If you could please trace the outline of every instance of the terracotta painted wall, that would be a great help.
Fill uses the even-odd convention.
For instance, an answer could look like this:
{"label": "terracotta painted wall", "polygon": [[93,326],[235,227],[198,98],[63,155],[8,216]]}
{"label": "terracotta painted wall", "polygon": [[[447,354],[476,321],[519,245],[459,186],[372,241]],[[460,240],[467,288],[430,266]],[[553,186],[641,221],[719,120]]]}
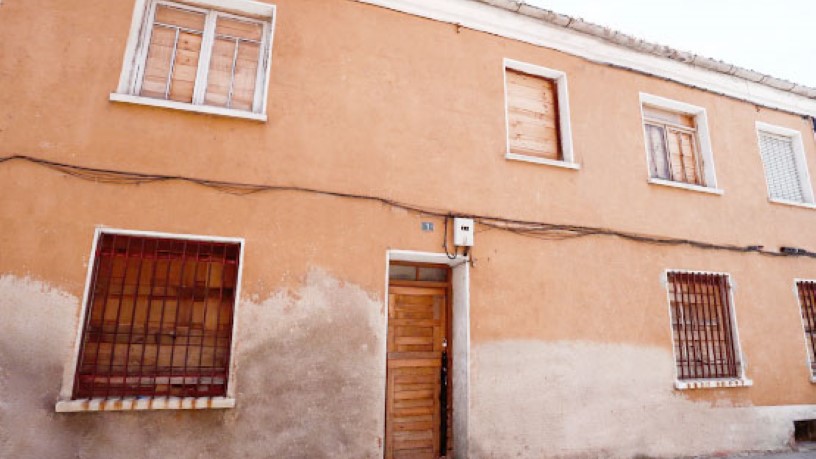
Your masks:
{"label": "terracotta painted wall", "polygon": [[[816,146],[805,119],[656,79],[590,63],[565,54],[345,0],[280,0],[269,93],[269,122],[259,123],[108,102],[108,95],[117,85],[133,2],[7,0],[0,4],[0,156],[23,154],[88,166],[369,194],[440,209],[529,220],[598,226],[720,243],[816,248],[816,211],[768,203],[753,123],[763,121],[802,131],[810,171],[816,171]],[[26,163],[0,163],[0,420],[0,457],[194,457],[215,455],[261,457],[378,457],[382,452],[385,317],[384,308],[385,253],[389,248],[441,252],[441,221],[374,203],[288,192],[235,196],[188,184],[111,185],[83,181]],[[793,278],[816,278],[816,262],[810,259],[782,259],[646,245],[606,238],[545,241],[478,227],[471,275],[471,341],[470,457],[495,457],[679,455],[786,447],[794,418],[816,418],[816,388],[810,382]],[[246,238],[246,253],[236,353],[238,405],[234,410],[201,412],[55,414],[53,410],[72,351],[94,228],[98,226]],[[662,272],[670,268],[730,272],[736,285],[735,305],[751,388],[675,391],[670,328]],[[569,81],[574,143],[579,172],[504,160],[505,136],[502,61],[505,57],[566,71]],[[639,107],[639,91],[707,108],[720,196],[649,185]],[[423,220],[435,221],[435,233],[420,232]]]}

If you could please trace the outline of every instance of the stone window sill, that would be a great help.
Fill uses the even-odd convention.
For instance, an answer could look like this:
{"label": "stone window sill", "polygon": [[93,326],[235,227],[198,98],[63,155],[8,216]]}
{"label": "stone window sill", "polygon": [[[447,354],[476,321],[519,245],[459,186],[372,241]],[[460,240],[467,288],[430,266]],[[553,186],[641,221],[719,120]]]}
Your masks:
{"label": "stone window sill", "polygon": [[227,409],[235,407],[235,399],[228,397],[201,397],[197,398],[191,397],[157,397],[155,398],[123,398],[105,399],[101,398],[57,401],[55,408],[56,412],[81,412],[116,411],[165,410],[189,410],[212,409]]}
{"label": "stone window sill", "polygon": [[197,105],[167,100],[136,96],[127,94],[110,93],[110,101],[117,102],[173,109],[176,110],[208,114],[227,117],[247,119],[257,121],[266,122],[268,118],[266,114],[245,111],[204,105]]}
{"label": "stone window sill", "polygon": [[745,378],[738,379],[711,379],[693,380],[675,381],[675,388],[679,390],[708,389],[725,388],[750,387],[753,386],[753,381]]}
{"label": "stone window sill", "polygon": [[504,154],[506,159],[550,166],[575,170],[580,170],[580,165],[573,162],[554,160],[512,153],[508,153]]}
{"label": "stone window sill", "polygon": [[679,182],[655,178],[651,178],[647,181],[651,184],[658,185],[687,190],[717,195],[721,195],[725,192],[721,189],[713,188]]}

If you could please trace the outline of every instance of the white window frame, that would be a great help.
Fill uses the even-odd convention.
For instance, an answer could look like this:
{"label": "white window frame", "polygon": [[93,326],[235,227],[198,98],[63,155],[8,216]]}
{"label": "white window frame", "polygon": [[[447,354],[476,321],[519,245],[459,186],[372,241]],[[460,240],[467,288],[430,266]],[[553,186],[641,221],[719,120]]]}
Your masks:
{"label": "white window frame", "polygon": [[[672,349],[673,365],[675,377],[674,385],[675,389],[680,390],[715,388],[748,387],[753,386],[753,381],[747,378],[746,373],[747,364],[743,352],[739,336],[739,327],[736,314],[736,304],[734,300],[734,292],[736,286],[730,273],[722,272],[677,269],[666,269],[660,277],[666,294],[670,344]],[[670,294],[668,277],[670,273],[706,274],[710,275],[725,276],[728,280],[728,297],[731,307],[729,312],[732,325],[733,340],[740,374],[738,378],[723,378],[689,379],[681,380],[677,367],[677,353],[675,349],[675,339],[672,325],[671,294]]]}
{"label": "white window frame", "polygon": [[[110,101],[144,105],[261,121],[267,121],[267,98],[272,60],[273,38],[277,15],[275,5],[249,0],[186,0],[182,3],[165,0],[136,0],[119,83],[116,91],[110,94]],[[201,47],[199,70],[196,77],[196,88],[192,103],[182,102],[139,96],[143,73],[149,45],[156,5],[172,6],[208,14]],[[212,49],[215,21],[218,16],[234,18],[264,24],[260,55],[261,59],[256,80],[255,96],[252,111],[204,105],[207,76]]]}
{"label": "white window frame", "polygon": [[[643,132],[644,146],[646,157],[648,183],[653,184],[717,195],[721,195],[725,192],[717,186],[716,172],[706,109],[701,107],[654,95],[641,92],[639,93],[641,117],[641,127]],[[702,162],[702,173],[705,185],[697,185],[652,177],[652,158],[649,150],[648,135],[645,124],[645,115],[643,111],[644,104],[661,109],[694,117],[695,121],[698,152],[699,156],[698,160]]]}
{"label": "white window frame", "polygon": [[816,282],[816,279],[795,278],[793,285],[793,292],[796,298],[799,309],[799,315],[802,327],[802,331],[803,343],[805,347],[805,351],[808,375],[811,383],[816,383],[816,376],[813,371],[812,366],[813,362],[812,360],[810,346],[805,330],[806,330],[805,321],[801,314],[803,312],[801,299],[799,292],[798,284],[801,282]]}
{"label": "white window frame", "polygon": [[[503,65],[504,93],[505,97],[506,159],[553,166],[576,170],[580,169],[580,165],[575,162],[572,137],[567,77],[565,72],[511,59],[505,57]],[[563,160],[554,160],[532,156],[512,153],[510,149],[510,129],[509,124],[510,120],[507,93],[508,93],[507,70],[512,70],[549,79],[555,82],[558,97],[559,139]]]}
{"label": "white window frame", "polygon": [[[245,238],[195,235],[110,228],[101,226],[96,228],[87,265],[86,279],[70,364],[64,367],[62,389],[55,407],[55,412],[112,411],[194,409],[223,409],[234,408],[236,403],[236,361],[235,357],[237,329],[244,260]],[[226,396],[218,397],[144,397],[72,399],[79,355],[83,337],[85,319],[89,309],[88,304],[98,242],[103,234],[109,234],[213,242],[238,243],[240,247],[232,325],[232,340],[230,344],[230,357]]]}
{"label": "white window frame", "polygon": [[[811,182],[805,154],[802,133],[798,130],[758,121],[756,123],[757,147],[766,183],[766,189],[768,201],[772,203],[782,204],[816,209],[816,203]],[[786,138],[790,140],[794,151],[794,157],[797,169],[798,177],[805,202],[801,202],[775,198],[771,198],[771,191],[770,184],[765,169],[764,161],[762,157],[761,140],[761,134],[768,134],[774,136]]]}

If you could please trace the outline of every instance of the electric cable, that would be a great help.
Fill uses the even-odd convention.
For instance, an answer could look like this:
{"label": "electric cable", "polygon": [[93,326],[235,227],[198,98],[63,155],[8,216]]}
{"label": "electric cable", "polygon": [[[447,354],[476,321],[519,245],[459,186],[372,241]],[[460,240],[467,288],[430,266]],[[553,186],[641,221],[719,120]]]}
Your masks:
{"label": "electric cable", "polygon": [[54,161],[26,155],[0,156],[0,163],[15,161],[25,162],[41,166],[84,180],[108,184],[135,185],[159,182],[177,181],[190,183],[211,188],[226,193],[241,196],[263,192],[282,191],[301,192],[348,199],[370,201],[422,215],[445,219],[445,239],[443,243],[446,253],[450,257],[447,248],[447,233],[448,219],[455,217],[472,218],[475,222],[488,227],[506,231],[523,236],[546,240],[563,240],[587,237],[612,237],[642,243],[664,246],[687,246],[704,250],[727,251],[741,253],[753,253],[773,257],[801,257],[816,258],[816,253],[808,251],[789,253],[776,252],[764,249],[762,245],[749,245],[721,244],[682,238],[656,236],[607,228],[531,221],[453,211],[407,203],[384,197],[327,190],[290,185],[278,185],[258,184],[206,179],[177,175],[156,174],[90,167]]}

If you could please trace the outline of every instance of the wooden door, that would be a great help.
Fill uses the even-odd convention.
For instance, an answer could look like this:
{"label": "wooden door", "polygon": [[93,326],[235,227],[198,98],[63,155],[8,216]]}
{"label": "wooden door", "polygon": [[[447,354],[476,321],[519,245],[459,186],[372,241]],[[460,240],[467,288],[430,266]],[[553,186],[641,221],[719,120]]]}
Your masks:
{"label": "wooden door", "polygon": [[396,285],[392,283],[389,288],[389,311],[387,352],[386,434],[385,455],[387,459],[438,458],[445,455],[440,453],[441,402],[440,404],[442,355],[447,339],[447,288]]}

